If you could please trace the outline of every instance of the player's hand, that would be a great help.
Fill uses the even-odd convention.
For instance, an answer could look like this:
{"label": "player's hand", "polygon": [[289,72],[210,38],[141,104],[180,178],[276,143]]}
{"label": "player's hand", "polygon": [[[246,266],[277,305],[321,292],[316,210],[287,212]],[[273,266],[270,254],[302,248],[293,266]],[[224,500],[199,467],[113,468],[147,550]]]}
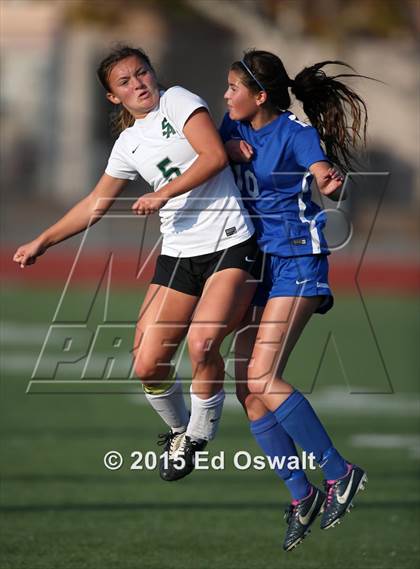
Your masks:
{"label": "player's hand", "polygon": [[[331,198],[333,197],[333,194],[343,186],[344,178],[340,171],[333,167],[329,167],[321,176],[317,175],[316,179],[320,192],[324,195]],[[334,197],[338,196],[336,194]]]}
{"label": "player's hand", "polygon": [[142,196],[136,201],[132,207],[133,212],[137,215],[149,215],[155,213],[165,205],[169,199],[163,195],[160,191],[156,192],[148,193]]}
{"label": "player's hand", "polygon": [[45,252],[47,248],[38,238],[33,241],[19,247],[13,257],[13,261],[19,264],[21,268],[23,268],[28,265],[31,265],[35,263],[37,258]]}
{"label": "player's hand", "polygon": [[253,159],[254,152],[252,146],[243,140],[236,140],[232,139],[225,143],[225,149],[228,156],[231,161],[236,162],[248,162]]}

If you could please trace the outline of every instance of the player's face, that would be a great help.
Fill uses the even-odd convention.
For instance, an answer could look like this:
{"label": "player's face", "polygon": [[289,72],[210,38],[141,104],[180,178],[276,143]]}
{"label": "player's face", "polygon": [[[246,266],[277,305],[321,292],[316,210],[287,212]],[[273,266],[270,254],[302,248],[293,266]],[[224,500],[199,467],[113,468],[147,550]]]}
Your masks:
{"label": "player's face", "polygon": [[246,120],[251,121],[255,116],[259,109],[259,105],[257,103],[257,96],[253,93],[242,83],[240,75],[234,71],[230,71],[228,77],[228,88],[225,93],[224,97],[227,103],[230,118],[233,120]]}
{"label": "player's face", "polygon": [[110,91],[106,96],[113,104],[121,104],[136,118],[143,118],[149,112],[155,108],[159,101],[159,90],[156,77],[146,62],[136,56],[130,56],[118,62],[112,69],[109,75],[108,80]]}

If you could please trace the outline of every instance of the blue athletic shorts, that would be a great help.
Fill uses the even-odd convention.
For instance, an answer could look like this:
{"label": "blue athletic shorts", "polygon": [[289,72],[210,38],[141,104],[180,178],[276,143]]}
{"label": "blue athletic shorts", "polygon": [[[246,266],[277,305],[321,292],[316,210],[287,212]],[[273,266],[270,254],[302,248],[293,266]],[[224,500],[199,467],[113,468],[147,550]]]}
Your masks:
{"label": "blue athletic shorts", "polygon": [[291,257],[282,257],[266,253],[263,280],[258,286],[252,302],[256,306],[265,306],[269,299],[277,297],[302,297],[324,296],[321,304],[315,312],[323,314],[332,308],[334,302],[328,281],[328,256],[322,254]]}

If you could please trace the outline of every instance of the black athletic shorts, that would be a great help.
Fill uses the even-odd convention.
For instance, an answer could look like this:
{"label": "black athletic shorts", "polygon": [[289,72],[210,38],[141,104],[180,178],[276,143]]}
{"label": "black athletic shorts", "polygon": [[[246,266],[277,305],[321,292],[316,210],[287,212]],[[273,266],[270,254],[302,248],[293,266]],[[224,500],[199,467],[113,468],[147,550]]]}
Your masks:
{"label": "black athletic shorts", "polygon": [[164,255],[158,256],[154,275],[150,283],[161,285],[194,296],[201,296],[206,280],[215,273],[230,268],[239,268],[249,273],[253,280],[259,281],[261,277],[261,257],[254,234],[250,239],[223,250],[212,253],[191,257],[175,257]]}

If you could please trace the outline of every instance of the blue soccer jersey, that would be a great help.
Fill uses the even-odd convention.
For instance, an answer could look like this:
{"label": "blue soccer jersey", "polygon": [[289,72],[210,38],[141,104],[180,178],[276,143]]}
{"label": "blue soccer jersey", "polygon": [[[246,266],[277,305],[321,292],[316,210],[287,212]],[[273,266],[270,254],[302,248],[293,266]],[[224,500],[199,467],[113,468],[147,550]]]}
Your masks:
{"label": "blue soccer jersey", "polygon": [[273,121],[258,130],[254,130],[248,122],[232,121],[226,113],[220,128],[220,133],[224,141],[232,139],[243,139],[251,145],[254,151],[252,162],[234,165],[235,176],[245,204],[253,219],[260,248],[265,252],[281,256],[296,256],[312,254],[328,254],[329,250],[323,232],[326,220],[325,213],[311,199],[311,184],[313,177],[308,170],[313,163],[328,160],[321,146],[319,136],[315,128],[300,121],[291,113],[286,111]]}

